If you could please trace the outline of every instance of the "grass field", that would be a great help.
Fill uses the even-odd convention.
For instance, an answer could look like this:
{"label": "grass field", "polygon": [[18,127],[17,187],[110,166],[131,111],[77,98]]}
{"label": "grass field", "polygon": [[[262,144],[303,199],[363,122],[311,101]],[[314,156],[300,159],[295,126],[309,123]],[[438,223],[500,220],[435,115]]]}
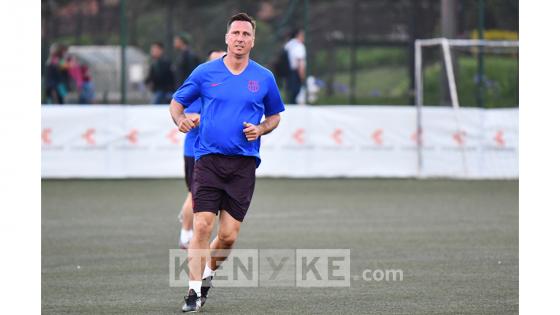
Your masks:
{"label": "grass field", "polygon": [[[402,269],[404,277],[402,281],[384,282],[352,280],[350,288],[214,288],[202,312],[215,314],[282,313],[417,314],[518,314],[518,249],[518,181],[386,180],[311,180],[259,179],[251,208],[242,228],[237,248],[351,248],[351,275],[360,275],[364,269]],[[168,263],[169,249],[176,248],[179,226],[177,214],[184,197],[183,181],[177,180],[129,180],[61,181],[43,180],[42,186],[42,314],[179,314],[185,289],[169,287]]]}

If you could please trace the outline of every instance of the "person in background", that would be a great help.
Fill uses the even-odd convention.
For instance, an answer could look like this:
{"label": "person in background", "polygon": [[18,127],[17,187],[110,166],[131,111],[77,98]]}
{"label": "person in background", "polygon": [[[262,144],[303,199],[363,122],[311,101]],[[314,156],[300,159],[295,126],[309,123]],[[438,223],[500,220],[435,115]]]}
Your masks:
{"label": "person in background", "polygon": [[177,88],[181,86],[184,81],[191,73],[200,63],[199,58],[191,51],[190,46],[190,36],[187,34],[183,34],[175,36],[174,41],[174,47],[179,53],[179,55],[174,66],[175,81],[175,87]]}
{"label": "person in background", "polygon": [[81,65],[80,67],[81,73],[82,83],[79,90],[79,104],[92,104],[94,100],[95,94],[95,88],[94,84],[91,79],[89,72],[89,67],[86,65]]}
{"label": "person in background", "polygon": [[160,42],[156,42],[151,45],[150,53],[152,58],[152,62],[150,66],[148,75],[144,83],[151,88],[153,95],[152,104],[169,104],[172,94],[175,89],[175,84],[174,75],[171,69],[171,64],[164,56],[164,45]]}
{"label": "person in background", "polygon": [[50,48],[49,57],[46,62],[45,79],[45,84],[46,104],[64,104],[64,99],[67,93],[66,80],[67,67],[65,58],[66,48],[64,45],[55,43]]}
{"label": "person in background", "polygon": [[68,85],[70,90],[75,90],[79,92],[81,89],[83,82],[83,74],[81,66],[76,56],[71,54],[66,58],[68,67],[68,76],[73,80],[69,80]]}
{"label": "person in background", "polygon": [[305,81],[306,71],[306,49],[304,44],[305,38],[305,32],[301,29],[296,29],[291,33],[291,38],[284,47],[287,53],[290,65],[291,72],[287,79],[289,95],[289,103],[293,104],[297,104],[297,97],[300,92],[302,85]]}

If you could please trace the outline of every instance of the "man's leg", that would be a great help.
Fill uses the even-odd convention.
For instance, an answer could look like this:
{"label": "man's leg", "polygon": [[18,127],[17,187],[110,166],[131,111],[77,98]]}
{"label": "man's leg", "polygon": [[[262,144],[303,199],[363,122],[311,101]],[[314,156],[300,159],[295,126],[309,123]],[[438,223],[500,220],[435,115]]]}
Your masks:
{"label": "man's leg", "polygon": [[209,253],[209,242],[215,218],[215,213],[202,211],[195,213],[193,222],[194,230],[193,237],[190,242],[188,255],[189,261],[188,265],[189,269],[189,288],[195,290],[200,297],[200,286],[202,278],[203,267],[205,264],[205,259]]}
{"label": "man's leg", "polygon": [[[210,263],[206,265],[212,274],[229,255],[230,251],[238,237],[240,227],[250,205],[255,185],[255,178],[256,162],[254,158],[250,157],[245,157],[228,161],[228,167],[234,175],[225,190],[227,195],[226,201],[223,205],[227,210],[220,210],[220,216],[219,227],[217,235],[210,245],[212,251]],[[213,255],[214,252],[218,252],[218,255]],[[208,271],[205,271],[205,277]]]}
{"label": "man's leg", "polygon": [[[223,173],[230,174],[230,180],[224,183],[219,175],[214,179],[219,185],[221,194],[220,199],[213,199],[219,202],[219,208],[221,208],[218,235],[211,245],[212,251],[210,261],[204,265],[204,270],[202,278],[201,303],[205,302],[211,285],[211,281],[215,271],[222,261],[226,260],[238,236],[240,225],[249,207],[252,195],[254,190],[256,162],[254,158],[250,157],[243,158],[239,157],[235,158],[213,157],[211,156],[207,158],[212,161],[211,167],[219,170]],[[203,195],[210,195],[205,199],[212,200],[212,194],[200,190],[199,186],[195,190],[195,203],[197,208],[201,206],[199,199],[204,200]],[[196,164],[196,168],[204,169],[204,160],[200,159]],[[201,173],[195,172],[195,182],[202,179]],[[197,228],[195,221],[195,231]]]}
{"label": "man's leg", "polygon": [[[218,268],[221,263],[226,260],[236,240],[239,233],[241,222],[232,217],[227,211],[223,210],[220,213],[219,229],[217,235],[214,239],[210,245],[211,255],[211,260],[209,264],[208,264],[211,270],[214,271]],[[220,257],[214,257],[213,253],[218,252]]]}
{"label": "man's leg", "polygon": [[192,230],[193,228],[193,210],[192,199],[192,195],[189,191],[187,198],[186,198],[182,208],[182,215],[183,221],[182,225],[185,230]]}
{"label": "man's leg", "polygon": [[182,207],[180,217],[179,217],[182,224],[179,241],[179,247],[182,249],[186,249],[192,237],[193,233],[193,197],[194,199],[193,193],[194,187],[193,183],[194,171],[194,163],[195,165],[194,157],[184,155],[184,161],[185,183],[189,192],[187,194],[187,198],[186,198]]}
{"label": "man's leg", "polygon": [[202,278],[201,299],[201,304],[204,305],[211,287],[211,281],[214,276],[216,270],[222,262],[226,260],[231,251],[239,233],[241,222],[232,217],[227,211],[221,209],[220,216],[219,226],[217,235],[210,245],[210,254],[211,256],[210,261],[206,261]]}
{"label": "man's leg", "polygon": [[193,233],[193,213],[192,198],[192,194],[189,192],[186,198],[182,207],[181,213],[182,221],[182,228],[180,236],[180,242],[181,248],[186,248],[192,237]]}
{"label": "man's leg", "polygon": [[297,95],[298,95],[301,88],[301,80],[300,80],[298,72],[296,70],[292,70],[290,74],[290,80],[289,87],[290,93],[289,100],[291,104],[297,104]]}
{"label": "man's leg", "polygon": [[189,279],[189,288],[187,296],[185,296],[185,302],[182,308],[183,312],[195,312],[199,310],[202,305],[201,293],[202,279],[202,267],[205,266],[205,259],[209,253],[209,244],[208,244],[215,218],[215,213],[211,212],[198,212],[194,214],[193,226],[194,224],[194,234],[192,239],[189,244],[188,255]]}

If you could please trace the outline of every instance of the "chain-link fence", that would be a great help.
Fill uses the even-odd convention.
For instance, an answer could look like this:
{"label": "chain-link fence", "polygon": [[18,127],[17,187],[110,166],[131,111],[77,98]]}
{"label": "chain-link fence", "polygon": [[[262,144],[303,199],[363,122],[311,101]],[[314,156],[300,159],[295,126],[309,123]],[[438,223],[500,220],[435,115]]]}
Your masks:
{"label": "chain-link fence", "polygon": [[[188,33],[191,49],[203,60],[210,49],[225,49],[224,38],[227,18],[236,12],[245,11],[257,19],[256,43],[250,57],[271,69],[278,57],[290,31],[297,26],[306,30],[306,39],[308,75],[314,76],[319,90],[316,104],[414,104],[414,39],[429,38],[450,34],[455,38],[473,38],[479,22],[478,5],[484,4],[485,28],[499,30],[491,33],[499,39],[516,39],[518,27],[518,2],[513,0],[490,0],[480,1],[454,0],[334,0],[330,1],[312,0],[242,0],[220,1],[214,0],[162,1],[140,0],[128,1],[120,0],[42,0],[43,65],[47,61],[49,45],[56,42],[72,46],[113,46],[116,50],[121,42],[121,34],[126,37],[127,44],[140,55],[144,51],[142,70],[148,67],[150,44],[156,41],[164,43],[166,56],[171,60],[177,57],[177,52],[173,50],[173,36]],[[149,101],[149,95],[138,76],[146,73],[128,68],[127,103],[145,103]],[[96,102],[109,103],[120,101],[120,85],[115,78],[115,84],[97,85]],[[118,69],[111,68],[106,70],[96,69],[92,75],[118,77]],[[442,12],[450,5],[451,26],[442,25]],[[126,19],[125,28],[121,30],[121,21]],[[130,82],[131,70],[136,82]],[[124,5],[124,15],[120,10],[120,5]],[[99,74],[111,70],[114,74]],[[438,83],[432,88],[439,89]]]}

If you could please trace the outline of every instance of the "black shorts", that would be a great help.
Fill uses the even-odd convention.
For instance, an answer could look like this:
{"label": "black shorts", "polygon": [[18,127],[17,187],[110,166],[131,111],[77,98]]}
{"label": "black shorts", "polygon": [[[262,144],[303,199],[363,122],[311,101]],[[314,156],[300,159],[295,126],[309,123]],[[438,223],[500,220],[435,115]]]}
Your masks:
{"label": "black shorts", "polygon": [[192,192],[192,185],[193,181],[194,167],[195,161],[194,157],[188,156],[184,156],[184,163],[185,181],[189,192]]}
{"label": "black shorts", "polygon": [[228,156],[216,154],[203,155],[195,164],[194,178],[193,205],[193,212],[198,212],[209,211],[218,214],[219,210],[225,210],[235,219],[242,222],[250,205],[255,186],[256,158],[244,156]]}

